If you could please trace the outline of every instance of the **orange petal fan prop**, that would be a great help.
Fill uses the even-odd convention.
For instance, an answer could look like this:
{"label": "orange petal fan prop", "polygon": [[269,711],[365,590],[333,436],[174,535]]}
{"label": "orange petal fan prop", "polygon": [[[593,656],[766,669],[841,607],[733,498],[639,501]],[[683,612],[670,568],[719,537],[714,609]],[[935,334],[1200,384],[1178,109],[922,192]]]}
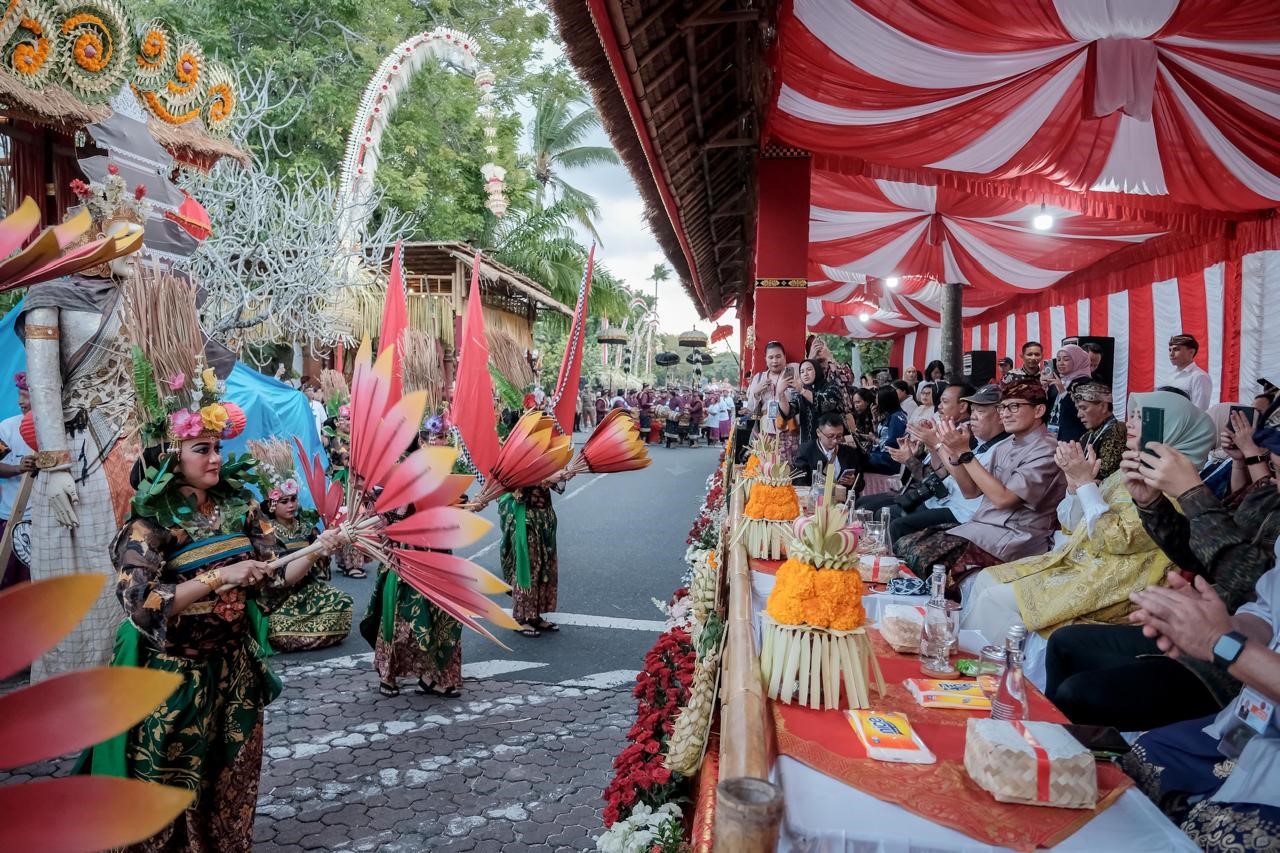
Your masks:
{"label": "orange petal fan prop", "polygon": [[59,225],[44,230],[24,249],[17,251],[39,226],[40,218],[39,205],[27,196],[15,211],[0,221],[0,270],[0,292],[19,287],[25,287],[55,278],[86,270],[136,251],[141,247],[143,236],[141,231],[121,237],[100,239],[68,251],[68,247],[86,235],[92,223],[91,216],[84,210]]}
{"label": "orange petal fan prop", "polygon": [[147,839],[171,823],[194,799],[193,791],[130,779],[100,776],[71,776],[0,787],[0,810],[6,817],[0,824],[0,850],[38,850],[44,853],[83,853],[121,847]]}
{"label": "orange petal fan prop", "polygon": [[[510,590],[505,583],[468,560],[421,549],[457,549],[474,543],[493,527],[489,522],[457,504],[473,478],[451,473],[459,452],[450,447],[423,447],[404,455],[420,428],[427,401],[427,392],[414,392],[395,399],[392,371],[394,348],[389,346],[373,363],[371,345],[366,337],[358,353],[352,382],[350,471],[347,484],[346,517],[340,522],[357,549],[370,558],[383,562],[423,596],[473,629],[494,639],[476,620],[481,617],[510,628],[515,624],[499,606],[483,596]],[[323,507],[327,525],[339,518],[333,495],[335,486],[325,480],[318,458],[303,462],[304,473],[317,508]],[[292,560],[309,549],[290,554]],[[447,563],[447,572],[438,568]]]}
{"label": "orange petal fan prop", "polygon": [[520,418],[501,447],[490,476],[477,500],[477,504],[485,504],[503,493],[539,484],[566,467],[572,457],[571,437],[567,435],[556,435],[555,420],[542,412],[530,411]]}
{"label": "orange petal fan prop", "polygon": [[305,480],[315,508],[326,527],[334,526],[337,522],[343,502],[343,494],[341,484],[327,480],[321,457],[318,453],[311,460],[307,457],[305,448],[299,439],[294,438],[296,444]]}
{"label": "orange petal fan prop", "polygon": [[[34,850],[79,853],[126,845],[152,836],[177,817],[193,801],[192,791],[134,780],[92,776],[72,777],[0,786],[0,850]],[[155,670],[110,667],[70,673],[12,692],[0,699],[0,768],[10,768],[61,755],[118,734],[149,714],[181,681],[175,674]],[[71,631],[96,600],[105,582],[100,575],[73,574],[41,581],[21,583],[0,593],[0,677],[6,677],[27,665]]]}
{"label": "orange petal fan prop", "polygon": [[570,474],[574,475],[588,471],[595,473],[614,473],[641,469],[648,466],[652,461],[640,436],[639,428],[634,418],[625,409],[614,409],[608,413],[595,429],[569,468]]}

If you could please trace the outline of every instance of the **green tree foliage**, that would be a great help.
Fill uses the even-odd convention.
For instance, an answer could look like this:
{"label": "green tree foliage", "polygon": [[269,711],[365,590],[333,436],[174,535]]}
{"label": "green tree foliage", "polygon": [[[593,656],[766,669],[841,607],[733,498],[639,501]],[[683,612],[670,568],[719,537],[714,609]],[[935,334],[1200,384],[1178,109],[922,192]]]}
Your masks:
{"label": "green tree foliage", "polygon": [[[295,173],[338,170],[355,109],[367,82],[387,53],[410,35],[444,25],[469,33],[479,42],[481,63],[496,73],[500,125],[498,142],[503,166],[515,171],[520,124],[517,107],[537,93],[555,93],[564,98],[582,98],[583,89],[564,60],[546,63],[541,58],[546,41],[556,36],[545,5],[527,0],[257,0],[199,3],[188,0],[132,0],[128,5],[137,20],[160,17],[198,40],[207,52],[258,79],[269,75],[272,110],[264,119],[278,128],[272,160]],[[386,189],[388,204],[412,216],[412,238],[478,240],[487,230],[480,166],[486,161],[480,123],[475,114],[478,98],[472,79],[446,68],[426,67],[401,99],[384,144],[378,182]]]}

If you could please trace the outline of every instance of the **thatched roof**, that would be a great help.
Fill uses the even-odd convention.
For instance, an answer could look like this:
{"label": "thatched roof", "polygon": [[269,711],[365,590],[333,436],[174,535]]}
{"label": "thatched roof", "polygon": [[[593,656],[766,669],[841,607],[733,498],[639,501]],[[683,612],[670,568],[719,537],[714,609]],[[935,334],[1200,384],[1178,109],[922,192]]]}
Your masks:
{"label": "thatched roof", "polygon": [[[13,73],[0,66],[0,110],[11,116],[65,132],[71,132],[108,118],[112,113],[110,105],[86,103],[70,91],[54,82],[49,82],[38,89],[31,89]],[[249,155],[229,141],[211,136],[199,118],[181,125],[171,125],[151,117],[147,122],[151,135],[179,161],[206,168],[221,157],[229,157],[247,164]]]}
{"label": "thatched roof", "polygon": [[767,90],[765,55],[767,29],[776,5],[770,0],[743,9],[739,0],[672,0],[662,3],[634,0],[599,3],[580,0],[550,0],[569,59],[592,90],[605,129],[645,198],[648,225],[704,317],[717,316],[749,288],[755,237],[754,156],[759,147],[761,109]]}
{"label": "thatched roof", "polygon": [[[552,297],[546,287],[502,263],[484,256],[481,261],[480,274],[486,296],[503,297],[532,306],[534,310],[550,310],[572,317],[572,309]],[[403,256],[406,273],[425,275],[449,275],[457,262],[461,262],[469,274],[476,250],[467,243],[455,241],[413,241],[403,243]]]}

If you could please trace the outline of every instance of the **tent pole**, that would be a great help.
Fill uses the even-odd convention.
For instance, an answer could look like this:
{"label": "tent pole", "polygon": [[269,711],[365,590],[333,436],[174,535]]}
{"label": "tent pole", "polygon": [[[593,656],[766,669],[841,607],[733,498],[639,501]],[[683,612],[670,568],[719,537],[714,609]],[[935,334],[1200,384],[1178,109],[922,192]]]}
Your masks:
{"label": "tent pole", "polygon": [[959,377],[963,374],[962,353],[964,349],[962,339],[963,305],[962,284],[958,282],[942,283],[943,295],[941,317],[941,358],[945,366],[948,377]]}

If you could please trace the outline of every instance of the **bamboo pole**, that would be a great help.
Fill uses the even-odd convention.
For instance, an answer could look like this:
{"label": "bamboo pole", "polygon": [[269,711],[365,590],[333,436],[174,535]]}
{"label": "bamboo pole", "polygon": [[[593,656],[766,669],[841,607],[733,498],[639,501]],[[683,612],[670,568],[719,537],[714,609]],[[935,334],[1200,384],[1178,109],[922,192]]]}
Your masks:
{"label": "bamboo pole", "polygon": [[[722,779],[729,780],[744,777],[767,780],[769,776],[766,729],[766,707],[752,621],[751,580],[745,548],[740,540],[728,548],[727,572],[729,588],[726,649],[724,656],[721,701],[722,706],[720,771]],[[735,530],[743,522],[744,490],[732,490],[730,522]]]}
{"label": "bamboo pole", "polygon": [[779,831],[784,805],[781,789],[765,780],[753,778],[722,778],[716,789],[717,796],[714,841],[714,853],[773,853],[777,848]]}
{"label": "bamboo pole", "polygon": [[16,524],[22,520],[31,494],[35,478],[34,473],[29,472],[24,474],[19,490],[14,502],[11,514],[7,522],[3,536],[0,540],[0,573],[3,573],[12,552],[13,540]]}

